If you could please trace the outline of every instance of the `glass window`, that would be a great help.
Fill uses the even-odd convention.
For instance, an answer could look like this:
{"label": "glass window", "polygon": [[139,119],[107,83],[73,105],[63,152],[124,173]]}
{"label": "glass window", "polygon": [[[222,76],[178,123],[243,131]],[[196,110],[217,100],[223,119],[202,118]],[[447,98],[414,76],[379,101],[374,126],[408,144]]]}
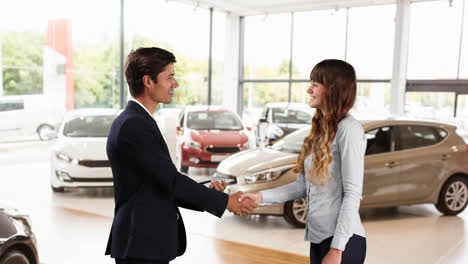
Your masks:
{"label": "glass window", "polygon": [[389,111],[391,91],[391,86],[389,82],[380,82],[376,83],[368,82],[358,82],[357,93],[357,97],[354,105],[350,113],[360,120],[371,120],[383,118],[389,115]]}
{"label": "glass window", "polygon": [[244,79],[285,79],[289,78],[290,39],[291,22],[291,13],[282,14],[254,16],[245,17],[245,40]]}
{"label": "glass window", "polygon": [[[181,3],[176,1],[154,0],[140,0],[136,1],[125,1],[126,5],[126,12],[125,21],[127,29],[126,33],[127,49],[130,50],[145,46],[155,46],[167,49],[175,55],[177,62],[175,65],[175,77],[179,84],[178,88],[174,90],[172,105],[206,104],[208,97],[208,85],[207,81],[209,44],[209,11],[204,8],[194,8],[194,5]],[[213,47],[217,61],[220,47],[215,44]],[[218,23],[219,16],[214,16],[214,23]],[[183,23],[168,23],[170,21],[183,21]],[[213,71],[219,71],[218,64],[212,64],[217,68]],[[213,99],[217,96],[213,93]],[[219,38],[218,34],[213,37]]]}
{"label": "glass window", "polygon": [[241,130],[243,127],[240,121],[237,116],[230,112],[226,111],[214,111],[210,112],[206,111],[199,111],[195,112],[189,112],[187,122],[187,127],[191,129],[202,130]]}
{"label": "glass window", "polygon": [[458,95],[457,105],[457,109],[456,118],[458,122],[458,127],[462,129],[468,130],[468,95]]}
{"label": "glass window", "polygon": [[452,79],[456,78],[458,59],[461,18],[461,6],[463,1],[452,1],[450,5],[448,1],[428,1],[419,3],[412,3],[410,13],[410,33],[408,57],[408,79],[444,79],[448,78]]}
{"label": "glass window", "polygon": [[345,51],[346,23],[346,9],[335,10],[328,10],[308,12],[302,12],[294,13],[293,46],[293,56],[292,79],[309,79],[310,73],[313,67],[322,60],[334,58],[343,60]]}
{"label": "glass window", "polygon": [[413,125],[398,125],[398,135],[396,143],[395,150],[402,150],[423,147],[435,144],[441,141],[444,137],[441,135],[445,134],[438,129],[429,126]]}
{"label": "glass window", "polygon": [[[212,46],[213,50],[212,55],[212,90],[211,101],[213,105],[220,105],[223,103],[224,87],[224,72],[225,40],[226,14],[218,12],[213,12],[213,35]],[[205,48],[208,49],[208,46]]]}
{"label": "glass window", "polygon": [[112,124],[116,117],[115,114],[111,116],[86,116],[73,119],[67,122],[64,126],[63,135],[67,137],[107,137],[111,128]]}
{"label": "glass window", "polygon": [[455,97],[455,93],[451,92],[406,92],[406,97],[404,110],[406,115],[410,117],[420,118],[422,117],[435,120],[451,120],[453,117],[454,105]]}
{"label": "glass window", "polygon": [[354,66],[358,79],[391,79],[392,73],[394,38],[394,32],[395,26],[394,22],[395,14],[395,5],[376,6],[355,8],[349,8],[348,29],[348,42],[347,61]]}
{"label": "glass window", "polygon": [[464,20],[463,31],[462,48],[461,52],[460,69],[460,78],[463,79],[468,79],[468,1],[464,0],[465,2],[465,7]]}
{"label": "glass window", "polygon": [[[292,83],[291,88],[291,102],[304,103],[309,104],[310,100],[310,97],[308,93],[307,94],[307,90],[310,86],[309,82],[306,83],[300,82],[298,83]],[[309,77],[305,78],[308,79]]]}
{"label": "glass window", "polygon": [[[272,102],[288,102],[288,83],[244,83],[243,98],[243,119],[246,115],[246,119],[258,121],[259,120],[265,105]],[[264,114],[263,117],[267,117]]]}
{"label": "glass window", "polygon": [[392,131],[391,127],[387,126],[383,127],[381,127],[370,130],[365,133],[367,140],[366,155],[378,154],[381,153],[390,152],[391,150],[391,140],[392,136],[391,135]]}

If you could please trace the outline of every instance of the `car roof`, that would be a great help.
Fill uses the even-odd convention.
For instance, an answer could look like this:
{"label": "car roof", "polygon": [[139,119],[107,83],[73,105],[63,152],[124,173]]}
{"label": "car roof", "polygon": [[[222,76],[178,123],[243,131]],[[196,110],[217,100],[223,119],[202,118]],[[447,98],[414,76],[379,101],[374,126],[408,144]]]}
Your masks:
{"label": "car roof", "polygon": [[403,117],[399,118],[390,118],[392,117],[384,119],[378,120],[359,120],[363,126],[365,128],[377,126],[390,125],[420,125],[427,126],[440,127],[444,127],[448,129],[455,129],[456,127],[452,125],[440,122],[439,122],[428,120],[408,119]]}

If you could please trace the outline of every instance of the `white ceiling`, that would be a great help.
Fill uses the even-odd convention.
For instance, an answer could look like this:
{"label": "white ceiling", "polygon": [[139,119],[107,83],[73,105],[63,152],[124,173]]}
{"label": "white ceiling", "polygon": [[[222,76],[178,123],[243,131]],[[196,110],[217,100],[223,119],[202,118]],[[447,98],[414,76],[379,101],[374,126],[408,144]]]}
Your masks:
{"label": "white ceiling", "polygon": [[[351,7],[391,4],[395,3],[398,0],[170,0],[173,1],[184,2],[184,3],[205,8],[213,7],[215,10],[224,11],[243,16],[290,12],[306,11],[326,9],[331,9]],[[436,1],[434,0],[410,0],[410,2],[431,1]],[[448,0],[438,0],[441,1],[450,1]]]}

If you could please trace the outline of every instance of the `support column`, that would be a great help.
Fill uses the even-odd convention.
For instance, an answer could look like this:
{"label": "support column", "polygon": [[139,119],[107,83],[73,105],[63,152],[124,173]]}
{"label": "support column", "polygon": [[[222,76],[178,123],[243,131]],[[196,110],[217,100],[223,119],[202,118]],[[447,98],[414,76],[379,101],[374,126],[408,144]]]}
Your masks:
{"label": "support column", "polygon": [[395,19],[395,36],[393,58],[393,67],[391,85],[391,90],[390,113],[394,115],[401,116],[404,112],[407,71],[407,65],[409,42],[410,11],[410,0],[398,0]]}
{"label": "support column", "polygon": [[233,14],[227,14],[226,19],[224,64],[224,80],[223,101],[223,105],[234,112],[241,114],[238,103],[239,97],[238,88],[239,90],[239,58],[240,58],[239,54],[240,33],[239,35],[240,16]]}
{"label": "support column", "polygon": [[120,3],[120,46],[119,51],[120,49],[119,64],[120,68],[119,73],[119,103],[120,109],[124,108],[126,104],[125,78],[124,77],[124,56],[125,58],[124,51],[125,47],[124,46],[124,0],[121,0]]}
{"label": "support column", "polygon": [[0,96],[3,96],[4,92],[3,91],[3,72],[2,55],[2,34],[0,31]]}

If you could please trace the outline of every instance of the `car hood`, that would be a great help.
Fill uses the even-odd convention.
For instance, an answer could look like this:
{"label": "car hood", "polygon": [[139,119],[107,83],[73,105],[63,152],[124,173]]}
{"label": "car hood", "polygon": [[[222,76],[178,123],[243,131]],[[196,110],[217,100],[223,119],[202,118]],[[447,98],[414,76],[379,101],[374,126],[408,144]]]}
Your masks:
{"label": "car hood", "polygon": [[217,168],[220,173],[237,177],[248,175],[258,172],[279,167],[281,166],[293,164],[296,162],[298,154],[278,151],[266,148],[262,149],[259,148],[240,152],[229,157],[221,162]]}
{"label": "car hood", "polygon": [[191,135],[192,139],[204,145],[223,146],[235,146],[239,144],[245,144],[248,140],[248,136],[241,130],[228,131],[226,130],[192,130]]}
{"label": "car hood", "polygon": [[60,138],[54,148],[55,152],[61,152],[75,159],[82,160],[108,160],[106,150],[107,138]]}

